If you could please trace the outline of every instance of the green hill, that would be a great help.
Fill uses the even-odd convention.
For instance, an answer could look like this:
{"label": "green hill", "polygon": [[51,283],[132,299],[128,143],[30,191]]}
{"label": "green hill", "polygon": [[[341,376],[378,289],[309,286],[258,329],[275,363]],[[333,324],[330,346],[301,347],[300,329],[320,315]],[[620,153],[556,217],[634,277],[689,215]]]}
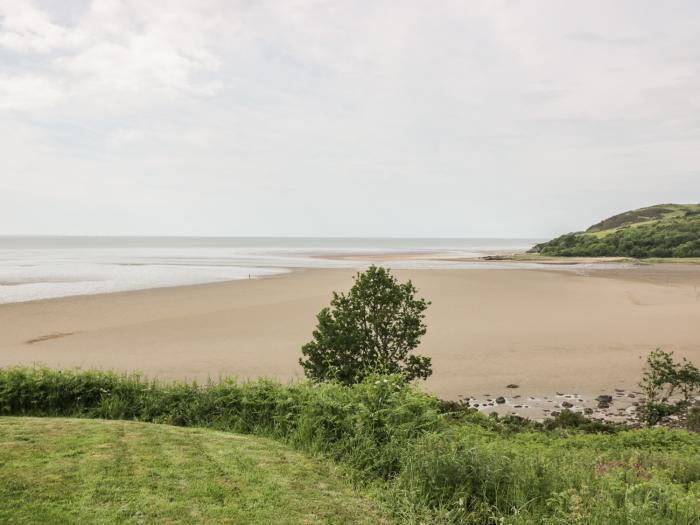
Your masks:
{"label": "green hill", "polygon": [[551,256],[611,256],[640,258],[659,257],[700,257],[700,204],[662,204],[621,213],[591,226],[585,231],[565,234],[550,241],[535,246],[530,252]]}
{"label": "green hill", "polygon": [[293,451],[272,440],[210,430],[120,421],[2,417],[0,425],[0,523],[235,523],[258,524],[383,523],[387,522],[368,500],[357,496],[330,466]]}

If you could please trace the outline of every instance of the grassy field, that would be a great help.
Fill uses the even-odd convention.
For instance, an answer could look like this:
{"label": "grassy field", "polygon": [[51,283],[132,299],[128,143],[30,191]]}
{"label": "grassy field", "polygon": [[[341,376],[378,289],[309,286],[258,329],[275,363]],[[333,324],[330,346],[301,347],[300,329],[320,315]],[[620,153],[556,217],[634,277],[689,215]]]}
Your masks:
{"label": "grassy field", "polygon": [[315,460],[268,439],[194,428],[184,428],[135,422],[49,418],[45,419],[2,417],[0,424],[0,523],[175,523],[306,524],[381,523],[386,521],[371,501],[357,496],[329,465]]}
{"label": "grassy field", "polygon": [[[284,385],[263,379],[241,384],[225,380],[205,385],[149,381],[138,375],[118,375],[104,372],[58,371],[42,368],[0,368],[0,415],[91,418],[138,421],[163,424],[105,423],[70,420],[66,424],[109,429],[107,438],[100,438],[100,431],[62,432],[62,420],[47,419],[47,431],[5,430],[24,421],[41,426],[42,419],[6,419],[8,427],[0,427],[0,465],[3,507],[0,522],[63,522],[65,515],[79,521],[94,512],[107,517],[99,522],[138,522],[139,512],[161,513],[155,521],[181,520],[221,522],[229,511],[233,522],[245,515],[244,523],[266,523],[271,513],[281,512],[280,523],[319,523],[331,514],[337,522],[363,523],[381,520],[368,502],[353,495],[329,469],[293,453],[276,442],[343,467],[343,477],[352,480],[381,504],[391,522],[423,525],[463,524],[700,525],[700,434],[663,428],[629,429],[588,421],[570,412],[541,424],[514,417],[487,417],[454,403],[442,402],[393,376],[376,376],[354,386],[303,383]],[[240,433],[271,438],[275,441],[239,438]],[[133,439],[128,429],[143,429],[143,439]],[[318,484],[324,483],[333,496],[325,497]],[[196,520],[189,513],[193,508],[200,513]],[[196,428],[237,433],[232,435]],[[254,468],[265,464],[263,473]]]}

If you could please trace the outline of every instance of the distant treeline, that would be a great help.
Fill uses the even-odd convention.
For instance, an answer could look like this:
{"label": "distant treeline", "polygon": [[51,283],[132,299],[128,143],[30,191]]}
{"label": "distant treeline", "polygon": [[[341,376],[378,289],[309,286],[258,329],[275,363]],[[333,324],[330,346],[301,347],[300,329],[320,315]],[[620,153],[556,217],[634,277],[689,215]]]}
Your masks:
{"label": "distant treeline", "polygon": [[663,257],[700,257],[700,219],[691,219],[684,218],[631,226],[604,235],[592,233],[569,233],[534,247],[532,251],[543,255],[560,256],[618,256],[638,258]]}

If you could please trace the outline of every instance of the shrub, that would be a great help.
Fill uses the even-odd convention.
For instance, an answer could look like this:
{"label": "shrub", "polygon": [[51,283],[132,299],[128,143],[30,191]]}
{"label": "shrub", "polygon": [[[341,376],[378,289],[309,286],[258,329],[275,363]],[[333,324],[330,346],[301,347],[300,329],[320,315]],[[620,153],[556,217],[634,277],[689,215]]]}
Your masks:
{"label": "shrub", "polygon": [[690,408],[688,412],[687,421],[687,426],[689,430],[696,432],[700,432],[700,406],[695,406]]}
{"label": "shrub", "polygon": [[[645,404],[639,412],[641,419],[648,425],[654,425],[669,415],[678,414],[683,419],[687,419],[689,409],[695,396],[700,392],[700,371],[690,362],[685,358],[680,362],[674,361],[672,352],[666,352],[659,348],[649,354],[640,384],[644,391],[646,396]],[[678,401],[672,403],[671,398],[675,393],[679,393],[681,397]]]}

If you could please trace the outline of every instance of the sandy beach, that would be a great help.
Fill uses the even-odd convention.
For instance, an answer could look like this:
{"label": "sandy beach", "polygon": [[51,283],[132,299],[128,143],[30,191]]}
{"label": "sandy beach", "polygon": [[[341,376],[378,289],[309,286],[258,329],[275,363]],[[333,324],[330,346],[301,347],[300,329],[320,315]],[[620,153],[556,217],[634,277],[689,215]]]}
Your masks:
{"label": "sandy beach", "polygon": [[[427,318],[428,332],[418,352],[432,357],[434,373],[424,388],[446,399],[473,398],[484,404],[501,394],[509,401],[498,409],[534,415],[554,409],[565,397],[580,406],[592,406],[594,396],[619,390],[617,411],[631,405],[643,362],[642,356],[659,346],[700,363],[700,266],[666,264],[617,269],[569,271],[553,270],[408,270],[395,272],[400,279],[412,279],[422,295],[432,301]],[[234,375],[242,379],[263,375],[287,382],[303,377],[297,364],[301,345],[309,339],[318,310],[328,304],[332,290],[345,290],[352,285],[353,270],[316,269],[259,279],[0,305],[0,366],[40,363],[50,366],[134,370],[165,379],[203,379]],[[519,389],[506,389],[507,384],[517,384]]]}

